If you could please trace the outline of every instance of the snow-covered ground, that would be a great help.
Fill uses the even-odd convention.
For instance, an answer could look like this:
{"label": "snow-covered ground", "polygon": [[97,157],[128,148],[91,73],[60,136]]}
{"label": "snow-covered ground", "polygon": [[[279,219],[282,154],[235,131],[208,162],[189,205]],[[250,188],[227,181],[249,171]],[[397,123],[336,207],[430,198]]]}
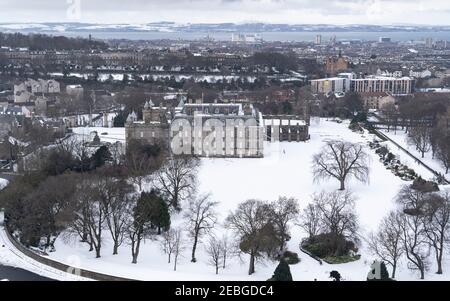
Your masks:
{"label": "snow-covered ground", "polygon": [[92,141],[93,137],[93,132],[97,132],[101,141],[106,142],[112,143],[119,142],[125,143],[125,128],[116,128],[94,127],[78,127],[76,128],[72,128],[72,130],[76,135],[80,137],[86,141]]}
{"label": "snow-covered ground", "polygon": [[381,130],[381,132],[400,145],[406,149],[412,154],[418,158],[431,168],[445,175],[445,169],[441,163],[436,159],[432,157],[432,152],[430,151],[426,153],[424,158],[421,158],[421,154],[416,148],[416,147],[408,142],[408,134],[404,130],[398,129],[396,131],[390,130],[389,132],[385,129]]}
{"label": "snow-covered ground", "polygon": [[7,238],[3,225],[3,221],[4,217],[2,211],[0,211],[0,265],[10,266],[23,269],[45,277],[57,280],[77,281],[84,280],[88,280],[88,279],[66,273],[56,269],[49,267],[38,262],[26,256],[17,249],[12,244]]}
{"label": "snow-covered ground", "polygon": [[[375,138],[370,133],[360,134],[350,131],[346,122],[341,124],[323,119],[313,119],[310,130],[311,140],[304,143],[280,143],[266,144],[264,159],[202,159],[202,165],[199,173],[200,193],[211,193],[212,199],[219,202],[220,221],[223,222],[227,215],[242,202],[251,198],[266,200],[275,200],[280,196],[295,197],[303,209],[311,200],[311,195],[322,190],[331,191],[339,187],[338,182],[332,180],[320,183],[313,183],[311,165],[312,156],[320,150],[326,140],[333,139],[341,139],[366,145]],[[148,239],[141,248],[137,266],[132,264],[130,247],[125,244],[120,247],[119,255],[112,255],[111,241],[106,237],[103,244],[102,259],[95,259],[93,253],[88,251],[87,246],[79,243],[75,240],[69,241],[60,237],[56,242],[56,251],[50,255],[53,259],[64,262],[70,261],[80,267],[96,271],[134,279],[161,280],[265,280],[271,277],[278,262],[266,261],[257,264],[255,275],[247,275],[248,255],[230,260],[226,269],[215,275],[214,268],[207,264],[207,258],[201,244],[198,249],[197,263],[190,263],[190,251],[191,241],[186,237],[186,248],[175,273],[172,264],[167,264],[167,257],[162,252],[157,241]],[[357,198],[355,207],[361,226],[360,233],[362,240],[360,251],[362,258],[356,262],[336,265],[320,264],[298,250],[299,242],[305,236],[299,226],[291,225],[292,240],[288,244],[290,250],[298,253],[301,259],[301,263],[290,266],[294,280],[328,280],[329,272],[337,269],[346,280],[365,280],[371,264],[375,258],[367,251],[364,239],[372,231],[376,230],[380,221],[395,205],[394,198],[402,185],[408,184],[385,169],[374,151],[366,148],[371,158],[370,182],[366,185],[352,180],[347,185]],[[124,138],[123,129],[98,129],[78,128],[75,132],[84,135],[91,131],[106,132],[114,139]],[[419,279],[417,273],[407,269],[405,260],[403,260],[397,273],[398,280],[412,280]],[[425,278],[429,280],[450,280],[450,274],[444,267],[444,275],[435,275],[433,265]],[[426,172],[411,162],[410,166],[425,178],[430,178],[430,174],[421,174]],[[175,226],[182,223],[181,216],[174,216],[172,222]],[[444,257],[445,267],[450,268],[450,261]],[[221,232],[225,231],[222,224],[215,230]],[[400,152],[391,148],[394,153]],[[431,255],[430,262],[434,262]]]}
{"label": "snow-covered ground", "polygon": [[1,178],[0,179],[0,191],[4,189],[9,183],[9,181],[5,179]]}

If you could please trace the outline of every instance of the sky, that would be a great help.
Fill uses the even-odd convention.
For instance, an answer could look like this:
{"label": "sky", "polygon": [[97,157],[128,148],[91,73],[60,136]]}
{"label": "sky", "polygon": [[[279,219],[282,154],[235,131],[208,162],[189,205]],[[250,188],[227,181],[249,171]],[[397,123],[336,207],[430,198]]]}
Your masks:
{"label": "sky", "polygon": [[238,23],[253,22],[303,24],[368,24],[381,25],[416,24],[439,25],[450,25],[450,0],[445,0],[0,0],[0,23],[11,22],[79,22],[102,23],[146,23],[164,21],[171,21],[179,23],[218,23],[229,22]]}

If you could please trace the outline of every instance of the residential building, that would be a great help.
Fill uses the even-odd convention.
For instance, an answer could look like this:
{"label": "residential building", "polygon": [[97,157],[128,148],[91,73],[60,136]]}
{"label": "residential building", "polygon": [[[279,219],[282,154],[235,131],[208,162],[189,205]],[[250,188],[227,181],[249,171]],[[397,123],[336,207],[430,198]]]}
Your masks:
{"label": "residential building", "polygon": [[392,77],[386,77],[373,76],[359,79],[352,79],[351,84],[350,91],[359,93],[372,92],[386,92],[390,93],[394,95],[400,95],[411,94],[414,90],[415,82],[413,78],[407,77],[396,78]]}
{"label": "residential building", "polygon": [[385,92],[368,92],[366,93],[361,93],[360,95],[366,109],[371,110],[379,110],[383,108],[385,106],[389,104],[395,104],[396,100],[393,96]]}

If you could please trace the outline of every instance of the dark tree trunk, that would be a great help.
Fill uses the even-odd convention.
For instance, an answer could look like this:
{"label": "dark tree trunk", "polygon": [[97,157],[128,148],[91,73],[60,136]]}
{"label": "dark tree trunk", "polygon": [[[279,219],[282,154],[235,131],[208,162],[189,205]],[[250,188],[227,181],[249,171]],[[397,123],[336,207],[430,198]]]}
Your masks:
{"label": "dark tree trunk", "polygon": [[438,268],[436,273],[439,274],[443,274],[442,263],[443,252],[444,248],[443,244],[444,244],[442,237],[441,235],[440,247],[442,248],[435,248],[437,263]]}
{"label": "dark tree trunk", "polygon": [[198,232],[197,230],[194,236],[194,241],[192,251],[192,257],[191,262],[196,262],[195,254],[198,242]]}
{"label": "dark tree trunk", "polygon": [[248,274],[251,275],[255,272],[255,257],[253,253],[250,254],[250,258],[249,269]]}
{"label": "dark tree trunk", "polygon": [[141,239],[140,241],[139,237],[136,243],[134,248],[133,246],[132,262],[133,264],[137,264],[137,260],[139,253],[140,247],[140,243]]}
{"label": "dark tree trunk", "polygon": [[345,180],[340,180],[340,189],[341,191],[345,190]]}
{"label": "dark tree trunk", "polygon": [[113,255],[117,255],[118,253],[118,243],[116,242],[114,242],[113,251]]}

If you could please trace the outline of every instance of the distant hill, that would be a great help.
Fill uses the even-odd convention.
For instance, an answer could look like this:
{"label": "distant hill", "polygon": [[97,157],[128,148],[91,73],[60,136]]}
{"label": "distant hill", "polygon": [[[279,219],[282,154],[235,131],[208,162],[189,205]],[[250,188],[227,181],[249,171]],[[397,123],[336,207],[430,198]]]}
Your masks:
{"label": "distant hill", "polygon": [[70,38],[62,36],[52,36],[40,34],[3,33],[0,32],[0,46],[14,48],[28,48],[31,50],[76,50],[99,49],[104,49],[108,47],[104,42],[91,40],[82,38]]}
{"label": "distant hill", "polygon": [[347,25],[307,24],[299,24],[295,25],[287,24],[247,23],[242,24],[228,23],[206,24],[201,23],[197,24],[179,24],[171,22],[155,22],[157,23],[134,24],[105,24],[83,23],[0,23],[0,31],[5,32],[29,32],[46,33],[79,32],[149,32],[222,32],[427,32],[446,31],[450,32],[450,26],[398,25]]}

